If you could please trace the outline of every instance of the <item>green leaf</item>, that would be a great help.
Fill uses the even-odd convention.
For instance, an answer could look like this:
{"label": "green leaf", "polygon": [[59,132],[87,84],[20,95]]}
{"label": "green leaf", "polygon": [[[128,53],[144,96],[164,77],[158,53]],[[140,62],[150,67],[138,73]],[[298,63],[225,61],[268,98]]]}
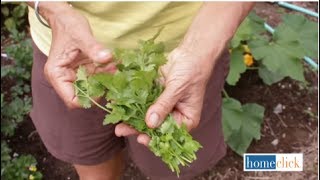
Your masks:
{"label": "green leaf", "polygon": [[109,89],[113,87],[112,82],[112,74],[98,73],[99,74],[95,74],[90,77],[90,78],[94,80],[105,87]]}
{"label": "green leaf", "polygon": [[118,69],[116,73],[112,75],[108,74],[99,74],[87,76],[85,69],[79,67],[77,75],[77,79],[74,83],[76,88],[76,94],[83,105],[90,106],[89,98],[93,96],[101,96],[106,92],[106,99],[109,103],[104,107],[100,105],[98,106],[109,113],[105,117],[103,125],[119,123],[121,121],[131,126],[140,132],[148,135],[152,138],[149,146],[150,150],[157,156],[161,158],[163,162],[167,164],[169,168],[179,174],[180,170],[180,166],[186,166],[196,159],[196,153],[202,146],[196,141],[192,137],[188,132],[184,124],[179,128],[171,115],[167,116],[160,128],[152,129],[147,126],[144,120],[148,109],[160,95],[164,88],[157,80],[159,67],[166,62],[163,43],[154,43],[155,37],[146,41],[140,41],[139,48],[134,50],[130,49],[116,49],[114,53],[115,60],[118,64]]}
{"label": "green leaf", "polygon": [[149,60],[148,64],[153,64],[157,66],[158,67],[166,63],[166,56],[165,58],[164,54],[152,54],[149,56]]}
{"label": "green leaf", "polygon": [[253,103],[246,104],[241,106],[240,102],[232,98],[224,98],[223,101],[222,111],[223,111],[222,117],[223,121],[223,129],[225,140],[232,150],[233,150],[240,155],[244,154],[251,143],[253,139],[259,140],[261,132],[260,133],[261,128],[261,124],[263,120],[264,111],[263,107],[257,104]]}
{"label": "green leaf", "polygon": [[111,114],[106,115],[104,120],[103,125],[111,124],[115,124],[121,121],[122,120],[121,117],[122,117],[121,114],[113,113]]}
{"label": "green leaf", "polygon": [[87,74],[85,67],[81,66],[80,66],[77,71],[76,77],[77,75],[77,79],[74,83],[75,93],[78,99],[79,104],[83,107],[86,108],[90,108],[91,106],[91,102],[90,100],[88,90],[89,92],[89,85],[88,81]]}
{"label": "green leaf", "polygon": [[13,9],[12,14],[15,19],[17,19],[23,17],[26,13],[26,5],[21,4],[17,6]]}
{"label": "green leaf", "polygon": [[4,22],[5,26],[7,29],[7,30],[11,31],[15,29],[16,29],[16,24],[14,20],[14,18],[10,17],[11,18],[7,18]]}
{"label": "green leaf", "polygon": [[289,14],[287,14],[282,17],[284,25],[288,27],[288,30],[290,27],[290,32],[294,35],[301,45],[301,48],[303,48],[307,56],[317,59],[318,57],[318,23],[312,21],[308,19],[301,15]]}
{"label": "green leaf", "polygon": [[7,166],[8,163],[10,163],[11,157],[10,155],[11,151],[11,150],[8,145],[5,141],[1,140],[1,176],[2,174],[3,169],[6,165]]}
{"label": "green leaf", "polygon": [[165,122],[161,124],[160,129],[161,133],[166,134],[172,134],[174,132],[174,128],[176,125],[176,123],[172,120],[166,120]]}
{"label": "green leaf", "polygon": [[301,47],[301,44],[297,41],[295,37],[289,34],[285,36],[286,32],[286,27],[280,25],[276,30],[273,36],[273,39],[270,43],[268,40],[261,38],[254,41],[249,42],[249,45],[251,48],[252,53],[256,60],[260,60],[265,67],[271,72],[279,74],[283,76],[288,76],[296,80],[301,81],[305,81],[303,71],[303,65],[301,59],[304,55],[304,51]]}
{"label": "green leaf", "polygon": [[77,80],[82,80],[86,81],[87,79],[87,74],[86,70],[84,66],[80,66],[77,71],[76,77],[77,75]]}
{"label": "green leaf", "polygon": [[275,72],[272,72],[265,67],[264,65],[260,65],[258,71],[259,76],[263,81],[264,83],[268,85],[272,85],[272,84],[280,81],[285,77],[279,73]]}
{"label": "green leaf", "polygon": [[103,96],[105,92],[105,88],[101,83],[91,76],[91,77],[88,78],[88,93],[90,97],[95,97],[95,98]]}
{"label": "green leaf", "polygon": [[231,41],[231,47],[234,48],[238,47],[239,46],[241,41],[247,41],[253,39],[254,39],[259,36],[260,36],[261,33],[266,31],[264,28],[264,23],[263,19],[256,15],[255,13],[251,12],[247,18],[243,21],[237,30]]}
{"label": "green leaf", "polygon": [[244,64],[243,57],[243,51],[239,48],[235,49],[233,49],[231,53],[230,60],[230,68],[229,73],[226,80],[229,85],[236,85],[236,84],[240,78],[240,74],[246,71],[246,65]]}
{"label": "green leaf", "polygon": [[2,8],[1,6],[1,11],[4,16],[7,17],[9,14],[9,10],[7,6],[3,6]]}

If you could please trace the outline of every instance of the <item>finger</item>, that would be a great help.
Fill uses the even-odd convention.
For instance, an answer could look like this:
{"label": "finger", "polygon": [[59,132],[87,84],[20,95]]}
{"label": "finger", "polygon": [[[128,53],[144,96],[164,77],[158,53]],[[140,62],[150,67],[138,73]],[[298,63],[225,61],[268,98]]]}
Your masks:
{"label": "finger", "polygon": [[133,128],[128,125],[124,123],[119,123],[121,124],[116,125],[115,132],[116,136],[120,137],[123,136],[127,136],[137,134],[139,134],[139,132]]}
{"label": "finger", "polygon": [[112,63],[110,63],[105,66],[103,66],[97,67],[95,73],[102,73],[106,72],[114,74],[117,70],[117,68],[116,63],[110,62]]}
{"label": "finger", "polygon": [[[55,62],[57,66],[65,66],[70,64],[71,63],[81,54],[79,50],[71,47],[67,47],[66,49],[61,49],[61,47],[57,48],[51,48],[49,55],[48,61],[49,60]],[[53,45],[56,46],[58,45]]]}
{"label": "finger", "polygon": [[146,124],[151,128],[155,128],[159,126],[167,116],[173,109],[179,98],[177,93],[176,95],[176,88],[172,87],[167,87],[163,92],[158,98],[154,104],[150,106],[147,112],[146,119]]}
{"label": "finger", "polygon": [[62,70],[64,69],[52,67],[50,70],[46,70],[46,73],[49,81],[57,93],[60,97],[65,103],[67,107],[72,108],[76,108],[81,107],[75,94],[73,82],[75,81],[76,77],[75,73],[72,71]]}
{"label": "finger", "polygon": [[151,140],[149,136],[145,134],[140,134],[139,136],[138,134],[137,141],[137,142],[144,145],[148,147],[149,145],[150,140]]}
{"label": "finger", "polygon": [[117,69],[115,63],[111,62],[113,63],[108,63],[108,64],[104,66],[100,66],[98,67],[91,63],[89,63],[81,66],[85,66],[86,69],[88,74],[105,73],[115,73]]}
{"label": "finger", "polygon": [[177,123],[179,127],[180,126],[183,124],[185,125],[188,131],[189,131],[194,128],[196,127],[194,121],[186,116],[178,110],[176,108],[172,113],[174,119]]}
{"label": "finger", "polygon": [[88,56],[94,63],[99,64],[106,64],[112,61],[112,54],[111,50],[104,48],[104,46],[100,43],[96,41],[92,35],[86,35],[88,36],[82,38],[84,39],[80,41],[80,45],[79,45],[82,52]]}

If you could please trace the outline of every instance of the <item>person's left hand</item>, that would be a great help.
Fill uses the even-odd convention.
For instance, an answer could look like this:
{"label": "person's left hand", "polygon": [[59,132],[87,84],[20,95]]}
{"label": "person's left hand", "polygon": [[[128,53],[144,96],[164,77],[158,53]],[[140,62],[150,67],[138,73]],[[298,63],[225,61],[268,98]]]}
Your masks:
{"label": "person's left hand", "polygon": [[[153,105],[150,106],[147,112],[145,121],[149,128],[154,128],[159,127],[169,113],[172,113],[174,118],[178,124],[184,123],[187,127],[190,130],[198,126],[200,119],[204,96],[207,82],[213,67],[213,59],[209,57],[199,57],[195,55],[196,53],[186,51],[177,48],[169,54],[167,63],[161,69],[162,78],[160,80],[163,84],[165,88],[163,92]],[[125,123],[121,123],[116,126],[115,133],[118,136],[126,136],[135,134],[139,134],[137,140],[138,142],[147,146],[151,138],[145,134],[140,133]]]}

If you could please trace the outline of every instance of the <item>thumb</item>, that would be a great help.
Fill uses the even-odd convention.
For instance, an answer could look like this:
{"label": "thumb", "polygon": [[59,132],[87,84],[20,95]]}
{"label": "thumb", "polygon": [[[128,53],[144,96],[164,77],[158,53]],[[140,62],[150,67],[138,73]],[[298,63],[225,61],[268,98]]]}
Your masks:
{"label": "thumb", "polygon": [[110,49],[106,49],[103,45],[95,40],[94,37],[90,37],[92,38],[85,38],[88,40],[82,42],[79,47],[83,53],[87,55],[94,63],[99,64],[106,64],[112,61],[112,53]]}
{"label": "thumb", "polygon": [[175,88],[165,88],[165,89],[161,95],[158,98],[154,104],[150,106],[147,112],[146,119],[146,124],[151,128],[155,128],[161,125],[164,120],[170,112],[171,112],[178,101],[179,97],[178,98],[176,92]]}

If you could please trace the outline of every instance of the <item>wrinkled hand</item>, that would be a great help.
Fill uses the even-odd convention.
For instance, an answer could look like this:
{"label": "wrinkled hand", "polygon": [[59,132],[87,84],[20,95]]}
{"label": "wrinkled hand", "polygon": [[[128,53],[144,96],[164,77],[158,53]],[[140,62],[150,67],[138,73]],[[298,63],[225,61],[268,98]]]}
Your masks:
{"label": "wrinkled hand", "polygon": [[[151,128],[159,127],[168,114],[172,113],[178,124],[184,123],[187,127],[190,130],[198,126],[200,119],[204,96],[207,82],[212,68],[210,62],[201,57],[197,57],[193,53],[176,49],[168,55],[168,63],[161,68],[162,79],[160,80],[166,88],[154,104],[150,106],[147,112],[145,122]],[[145,134],[140,134],[136,130],[125,124],[121,123],[116,126],[115,132],[117,136],[126,136],[134,134],[139,134],[137,139],[138,142],[147,146],[150,140],[150,138]]]}
{"label": "wrinkled hand", "polygon": [[65,103],[69,108],[80,107],[74,91],[73,83],[76,79],[76,69],[81,65],[86,67],[88,73],[107,72],[115,72],[116,68],[114,63],[112,63],[112,55],[111,51],[104,48],[102,44],[98,43],[93,36],[88,22],[84,16],[72,9],[68,9],[52,16],[49,23],[52,30],[52,43],[47,62],[46,62],[44,70],[47,79]]}

